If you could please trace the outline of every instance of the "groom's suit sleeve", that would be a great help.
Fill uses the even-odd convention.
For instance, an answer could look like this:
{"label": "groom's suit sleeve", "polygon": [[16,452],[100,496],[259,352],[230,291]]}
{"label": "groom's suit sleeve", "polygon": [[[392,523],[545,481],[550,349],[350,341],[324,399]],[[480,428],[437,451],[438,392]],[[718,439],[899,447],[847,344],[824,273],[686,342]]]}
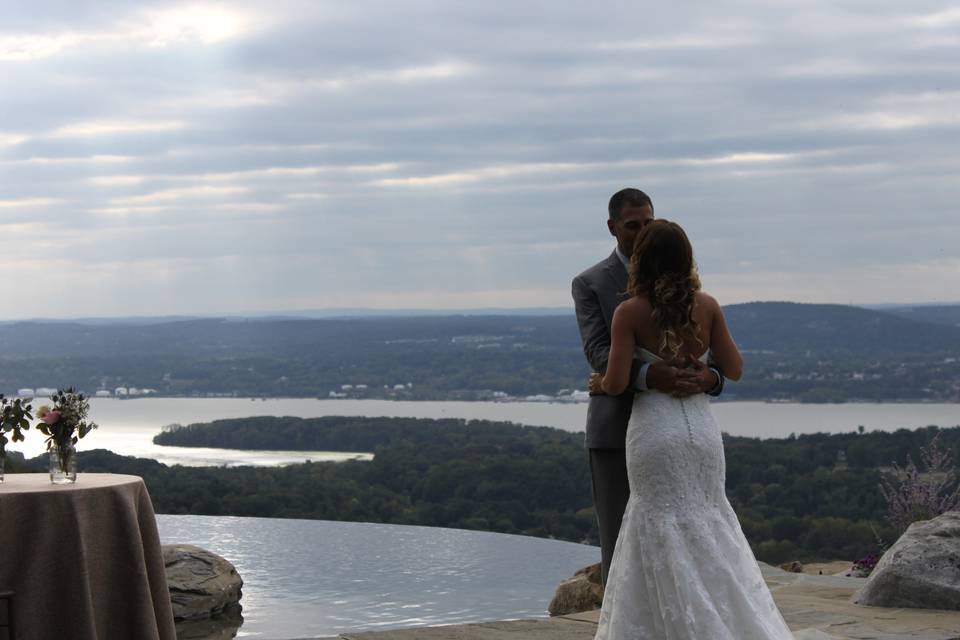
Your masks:
{"label": "groom's suit sleeve", "polygon": [[572,296],[574,301],[577,321],[581,336],[584,353],[592,369],[597,372],[602,373],[606,371],[610,347],[610,336],[597,294],[592,290],[581,275],[574,278],[572,285]]}
{"label": "groom's suit sleeve", "polygon": [[[591,288],[582,275],[575,277],[572,283],[572,296],[574,301],[577,321],[581,336],[584,353],[593,371],[602,373],[606,371],[611,343],[610,333],[597,292]],[[628,391],[632,391],[640,364],[635,358],[631,367]]]}

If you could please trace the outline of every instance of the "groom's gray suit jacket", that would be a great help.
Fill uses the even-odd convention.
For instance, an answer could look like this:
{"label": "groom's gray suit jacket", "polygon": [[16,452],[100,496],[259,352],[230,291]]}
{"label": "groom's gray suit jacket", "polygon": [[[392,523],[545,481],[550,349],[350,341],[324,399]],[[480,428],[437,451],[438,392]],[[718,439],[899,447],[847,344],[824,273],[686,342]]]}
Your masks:
{"label": "groom's gray suit jacket", "polygon": [[[593,370],[598,373],[605,373],[611,342],[611,327],[614,311],[618,305],[629,297],[626,291],[628,280],[627,271],[615,250],[608,258],[587,269],[573,279],[572,291],[584,352]],[[633,384],[638,364],[635,360],[631,375],[631,382],[626,392],[618,396],[595,395],[590,398],[587,416],[585,444],[587,448],[608,449],[625,449],[625,437],[634,395]]]}

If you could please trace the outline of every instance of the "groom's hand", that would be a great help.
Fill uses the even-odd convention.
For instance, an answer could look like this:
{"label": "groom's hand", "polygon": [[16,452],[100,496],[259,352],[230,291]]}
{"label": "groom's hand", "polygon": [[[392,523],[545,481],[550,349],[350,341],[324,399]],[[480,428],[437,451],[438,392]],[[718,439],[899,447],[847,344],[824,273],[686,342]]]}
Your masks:
{"label": "groom's hand", "polygon": [[713,388],[716,383],[716,376],[701,362],[692,358],[676,358],[669,360],[660,361],[652,363],[647,372],[647,387],[678,397],[686,397],[707,391]]}
{"label": "groom's hand", "polygon": [[685,362],[683,358],[676,358],[669,360],[664,360],[653,362],[648,369],[646,381],[647,388],[682,397],[696,393],[693,389],[693,382],[691,373],[685,370]]}
{"label": "groom's hand", "polygon": [[717,385],[718,381],[715,373],[703,362],[689,355],[683,359],[682,377],[677,382],[677,388],[673,395],[680,397],[684,397],[709,391]]}
{"label": "groom's hand", "polygon": [[590,395],[606,395],[602,388],[603,375],[598,373],[592,373],[588,381],[588,390]]}

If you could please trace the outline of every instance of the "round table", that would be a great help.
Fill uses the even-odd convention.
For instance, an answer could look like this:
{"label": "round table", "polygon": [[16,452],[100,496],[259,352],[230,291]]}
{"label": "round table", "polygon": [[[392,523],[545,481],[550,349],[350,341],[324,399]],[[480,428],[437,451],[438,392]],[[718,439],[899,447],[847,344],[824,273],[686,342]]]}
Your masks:
{"label": "round table", "polygon": [[45,640],[56,638],[75,640],[175,640],[174,623],[153,507],[142,478],[126,475],[81,473],[73,485],[52,485],[47,474],[7,474],[0,488],[0,593],[13,592],[12,609],[16,640]]}

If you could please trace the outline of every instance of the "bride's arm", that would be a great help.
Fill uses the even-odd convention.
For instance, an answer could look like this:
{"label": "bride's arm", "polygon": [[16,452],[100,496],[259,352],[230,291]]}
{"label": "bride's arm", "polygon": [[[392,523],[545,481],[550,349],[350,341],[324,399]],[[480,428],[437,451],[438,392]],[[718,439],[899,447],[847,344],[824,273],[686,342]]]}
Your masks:
{"label": "bride's arm", "polygon": [[712,306],[711,341],[710,348],[713,359],[723,372],[724,377],[736,381],[741,378],[743,365],[742,357],[728,329],[722,309],[717,301],[713,297],[708,297]]}
{"label": "bride's arm", "polygon": [[618,306],[613,316],[611,330],[611,344],[606,371],[603,377],[601,385],[604,392],[609,395],[619,395],[625,391],[630,381],[631,366],[633,361],[636,340],[634,332],[635,320],[635,306],[628,301]]}

